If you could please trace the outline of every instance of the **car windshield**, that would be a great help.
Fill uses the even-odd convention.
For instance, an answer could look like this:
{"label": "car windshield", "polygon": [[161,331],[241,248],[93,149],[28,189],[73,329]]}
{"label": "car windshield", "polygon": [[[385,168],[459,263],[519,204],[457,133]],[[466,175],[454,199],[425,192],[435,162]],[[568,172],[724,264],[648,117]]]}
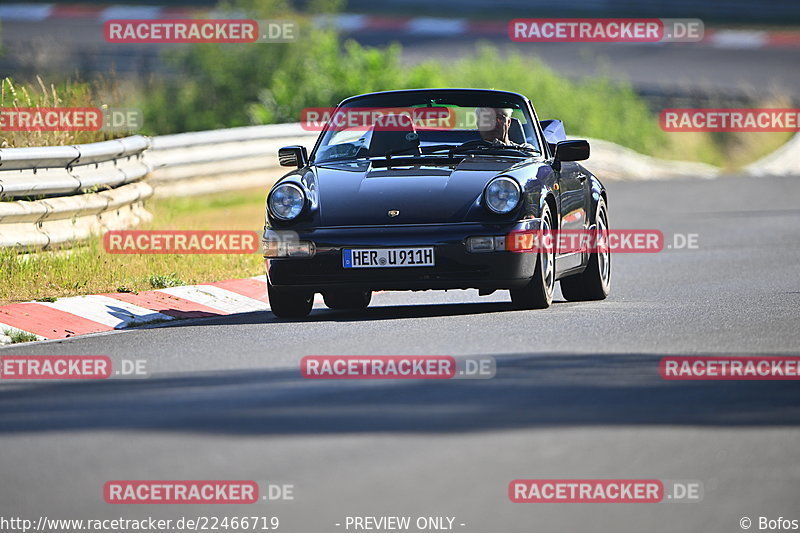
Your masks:
{"label": "car windshield", "polygon": [[316,163],[375,157],[432,156],[443,153],[475,153],[516,155],[524,157],[541,152],[527,103],[521,96],[510,93],[490,91],[414,91],[376,94],[352,99],[324,116],[325,127],[320,144],[311,156]]}

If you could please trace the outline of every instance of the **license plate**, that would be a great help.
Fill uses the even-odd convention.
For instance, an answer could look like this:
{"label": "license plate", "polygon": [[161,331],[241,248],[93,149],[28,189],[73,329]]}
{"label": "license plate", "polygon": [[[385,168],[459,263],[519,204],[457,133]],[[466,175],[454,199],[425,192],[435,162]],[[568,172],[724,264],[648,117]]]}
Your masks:
{"label": "license plate", "polygon": [[343,268],[379,268],[402,267],[434,266],[434,247],[414,247],[412,248],[397,248],[343,249]]}

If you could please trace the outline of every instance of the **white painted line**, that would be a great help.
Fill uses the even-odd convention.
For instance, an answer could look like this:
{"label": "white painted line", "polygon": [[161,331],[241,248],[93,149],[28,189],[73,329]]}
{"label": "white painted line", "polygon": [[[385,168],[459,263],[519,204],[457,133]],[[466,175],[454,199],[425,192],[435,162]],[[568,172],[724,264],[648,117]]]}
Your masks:
{"label": "white painted line", "polygon": [[367,16],[358,14],[341,14],[337,15],[318,15],[313,18],[313,22],[316,27],[325,28],[335,28],[345,32],[359,31],[367,26]]}
{"label": "white painted line", "polygon": [[342,31],[358,31],[363,29],[367,26],[368,16],[357,14],[341,14],[336,17],[336,26]]}
{"label": "white painted line", "polygon": [[264,311],[268,309],[268,305],[264,302],[235,293],[218,287],[206,285],[200,286],[183,286],[160,289],[159,292],[169,294],[229,313],[244,313],[258,311]]}
{"label": "white painted line", "polygon": [[162,7],[136,6],[114,6],[103,10],[100,16],[100,21],[106,21],[114,19],[158,19],[161,17]]}
{"label": "white painted line", "polygon": [[33,5],[19,4],[9,4],[4,6],[0,6],[0,22],[12,21],[42,21],[49,17],[52,10],[52,4],[37,4]]}
{"label": "white painted line", "polygon": [[731,30],[722,30],[712,34],[709,40],[713,47],[722,48],[738,49],[745,48],[761,48],[768,44],[769,37],[767,32],[759,31]]}
{"label": "white painted line", "polygon": [[155,320],[173,320],[173,317],[123,301],[100,295],[88,295],[75,297],[61,298],[53,302],[36,302],[42,305],[70,313],[108,326],[115,329],[119,329]]}
{"label": "white painted line", "polygon": [[460,19],[434,18],[427,17],[412,18],[408,23],[407,28],[408,33],[415,34],[448,35],[454,35],[466,33],[468,26],[467,21]]}

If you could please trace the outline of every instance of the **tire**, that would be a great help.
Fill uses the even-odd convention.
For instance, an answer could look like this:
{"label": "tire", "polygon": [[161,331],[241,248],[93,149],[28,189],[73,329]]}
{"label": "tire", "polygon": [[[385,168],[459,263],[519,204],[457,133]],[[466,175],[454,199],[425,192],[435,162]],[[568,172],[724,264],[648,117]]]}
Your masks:
{"label": "tire", "polygon": [[[541,309],[548,308],[552,303],[555,281],[555,252],[551,249],[538,252],[533,276],[527,285],[519,289],[511,289],[511,298],[516,307],[523,309]],[[552,217],[549,206],[546,202],[542,213],[542,231],[549,231],[552,227]]]}
{"label": "tire", "polygon": [[[581,274],[566,277],[560,280],[561,292],[565,299],[569,301],[585,301],[602,300],[606,298],[610,292],[611,272],[611,254],[607,247],[603,250],[599,250],[595,253],[591,253],[587,267]],[[608,228],[607,210],[604,199],[601,197],[598,203],[595,221],[595,227],[599,233],[607,234]]]}
{"label": "tire", "polygon": [[278,318],[304,318],[309,314],[313,306],[314,293],[295,289],[274,288],[268,281],[268,297],[271,310]]}
{"label": "tire", "polygon": [[323,294],[324,301],[327,307],[338,310],[358,310],[367,308],[371,300],[372,291],[344,290],[334,290]]}

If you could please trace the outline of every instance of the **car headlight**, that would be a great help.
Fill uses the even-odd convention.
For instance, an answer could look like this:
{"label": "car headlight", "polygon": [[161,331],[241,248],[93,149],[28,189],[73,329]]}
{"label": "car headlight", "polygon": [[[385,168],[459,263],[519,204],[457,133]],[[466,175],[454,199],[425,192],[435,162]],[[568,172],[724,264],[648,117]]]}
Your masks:
{"label": "car headlight", "polygon": [[302,189],[297,185],[290,183],[285,183],[279,185],[273,189],[269,196],[268,204],[271,212],[278,219],[287,221],[295,218],[302,212],[305,205],[305,195]]}
{"label": "car headlight", "polygon": [[515,180],[507,177],[498,177],[491,181],[486,188],[484,195],[487,207],[492,211],[499,214],[505,214],[510,212],[518,205],[521,195],[520,187]]}

